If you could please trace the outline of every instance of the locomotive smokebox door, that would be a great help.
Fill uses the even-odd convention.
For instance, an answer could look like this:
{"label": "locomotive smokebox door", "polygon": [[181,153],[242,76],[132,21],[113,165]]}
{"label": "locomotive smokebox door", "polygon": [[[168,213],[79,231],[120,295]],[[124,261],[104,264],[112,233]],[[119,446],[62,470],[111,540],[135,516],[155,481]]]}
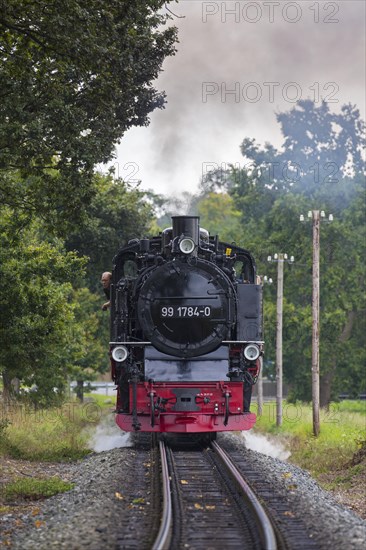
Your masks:
{"label": "locomotive smokebox door", "polygon": [[178,258],[155,269],[146,281],[141,291],[138,302],[138,316],[145,337],[157,350],[171,355],[187,357],[199,356],[210,352],[218,348],[223,340],[227,340],[235,320],[235,301],[231,283],[223,272],[213,264],[204,260],[196,260],[193,265]]}

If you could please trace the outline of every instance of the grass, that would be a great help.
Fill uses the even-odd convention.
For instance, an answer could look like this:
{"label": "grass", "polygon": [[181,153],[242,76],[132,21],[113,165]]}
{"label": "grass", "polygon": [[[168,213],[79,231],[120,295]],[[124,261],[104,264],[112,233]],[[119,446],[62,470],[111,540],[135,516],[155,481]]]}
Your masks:
{"label": "grass", "polygon": [[77,460],[87,455],[90,451],[87,447],[88,436],[84,428],[97,424],[101,416],[101,409],[97,403],[92,402],[81,405],[74,401],[71,401],[58,408],[36,410],[23,404],[14,404],[10,407],[2,406],[0,417],[1,421],[0,454],[14,458],[38,461],[53,461],[57,462]]}
{"label": "grass", "polygon": [[85,402],[81,404],[75,400],[64,403],[61,407],[46,409],[35,409],[31,406],[20,403],[12,403],[10,407],[0,403],[0,455],[8,456],[12,458],[36,461],[52,461],[56,462],[73,461],[82,458],[91,452],[87,445],[91,430],[98,424],[102,416],[110,412],[114,407],[115,396],[108,396],[96,394],[85,394]]}
{"label": "grass", "polygon": [[102,414],[104,410],[108,409],[108,411],[113,408],[115,407],[116,395],[114,391],[114,394],[110,395],[106,395],[94,393],[85,393],[84,395],[85,399],[90,400],[91,400],[98,405],[101,408]]}
{"label": "grass", "polygon": [[12,511],[12,507],[10,506],[6,506],[0,505],[0,515],[10,513]]}
{"label": "grass", "polygon": [[73,488],[74,484],[62,480],[56,477],[54,477],[47,479],[39,479],[35,478],[27,479],[17,479],[4,485],[2,490],[5,502],[11,502],[20,498],[28,500],[36,500],[50,497],[57,494],[71,490]]}
{"label": "grass", "polygon": [[[86,394],[87,402],[81,405],[75,401],[71,401],[56,409],[47,409],[35,410],[24,405],[14,405],[10,408],[0,407],[0,454],[14,458],[38,461],[72,461],[86,456],[90,451],[87,446],[90,431],[100,420],[103,415],[108,414],[114,405],[114,397],[96,394]],[[318,439],[312,435],[312,405],[301,403],[294,404],[283,402],[283,426],[276,428],[276,406],[274,401],[264,403],[263,414],[257,418],[256,431],[275,435],[285,441],[291,452],[291,461],[308,470],[315,476],[339,469],[348,462],[366,439],[366,401],[347,401],[331,404],[329,411],[322,411],[320,419],[321,430]],[[256,413],[254,404],[252,410]]]}
{"label": "grass", "polygon": [[313,435],[312,420],[312,408],[310,404],[299,403],[293,404],[283,402],[283,424],[280,428],[276,426],[276,407],[275,402],[264,403],[263,415],[258,417],[256,428],[259,432],[277,435],[286,442],[291,452],[290,461],[310,471],[313,475],[317,476],[323,473],[340,469],[351,460],[353,455],[361,446],[366,439],[366,402],[358,401],[342,401],[344,402],[331,404],[328,411],[321,411],[320,418],[320,434],[316,439]]}

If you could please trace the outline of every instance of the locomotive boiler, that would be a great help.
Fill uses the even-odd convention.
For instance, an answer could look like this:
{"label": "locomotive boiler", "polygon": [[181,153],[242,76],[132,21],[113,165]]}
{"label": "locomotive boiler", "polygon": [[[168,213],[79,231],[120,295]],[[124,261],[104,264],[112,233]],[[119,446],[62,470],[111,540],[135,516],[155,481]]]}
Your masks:
{"label": "locomotive boiler", "polygon": [[125,431],[192,433],[251,429],[257,417],[249,410],[252,387],[258,376],[263,349],[262,320],[262,287],[257,282],[254,259],[249,251],[235,245],[223,242],[199,226],[199,216],[173,216],[171,226],[156,237],[130,240],[114,257],[111,290],[111,337],[110,348],[112,375],[117,387],[116,422]]}

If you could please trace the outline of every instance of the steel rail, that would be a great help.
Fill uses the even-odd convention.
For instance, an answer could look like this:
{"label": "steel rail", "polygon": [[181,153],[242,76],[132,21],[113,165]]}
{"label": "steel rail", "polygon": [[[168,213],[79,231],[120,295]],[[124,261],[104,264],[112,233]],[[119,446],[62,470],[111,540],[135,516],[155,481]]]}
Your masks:
{"label": "steel rail", "polygon": [[163,490],[163,512],[159,531],[151,550],[163,550],[168,549],[170,543],[172,527],[172,505],[169,475],[166,453],[166,448],[164,442],[160,441],[159,444],[162,470]]}
{"label": "steel rail", "polygon": [[230,459],[226,452],[214,441],[212,443],[212,447],[218,454],[229,470],[231,474],[240,487],[243,494],[246,500],[249,504],[254,515],[258,522],[263,548],[266,550],[277,550],[277,543],[275,533],[271,523],[264,509],[255,494],[243,478],[239,471]]}

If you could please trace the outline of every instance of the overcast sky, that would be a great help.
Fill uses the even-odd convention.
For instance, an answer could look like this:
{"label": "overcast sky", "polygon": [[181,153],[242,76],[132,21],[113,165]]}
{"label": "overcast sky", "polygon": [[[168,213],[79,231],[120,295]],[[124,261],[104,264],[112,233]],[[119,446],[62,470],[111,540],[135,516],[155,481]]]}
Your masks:
{"label": "overcast sky", "polygon": [[212,166],[233,163],[245,164],[238,148],[244,137],[254,137],[260,144],[268,141],[280,148],[282,141],[279,126],[275,119],[275,113],[291,109],[297,98],[311,98],[319,104],[322,97],[328,99],[331,109],[337,112],[344,103],[356,104],[365,120],[365,0],[312,1],[300,0],[296,2],[276,1],[207,2],[196,0],[182,0],[168,5],[180,17],[173,20],[179,31],[179,42],[176,55],[166,60],[156,86],[167,93],[167,108],[152,113],[150,127],[130,129],[117,147],[116,174],[128,180],[142,180],[142,187],[166,195],[178,194],[182,191],[195,191],[204,172]]}

